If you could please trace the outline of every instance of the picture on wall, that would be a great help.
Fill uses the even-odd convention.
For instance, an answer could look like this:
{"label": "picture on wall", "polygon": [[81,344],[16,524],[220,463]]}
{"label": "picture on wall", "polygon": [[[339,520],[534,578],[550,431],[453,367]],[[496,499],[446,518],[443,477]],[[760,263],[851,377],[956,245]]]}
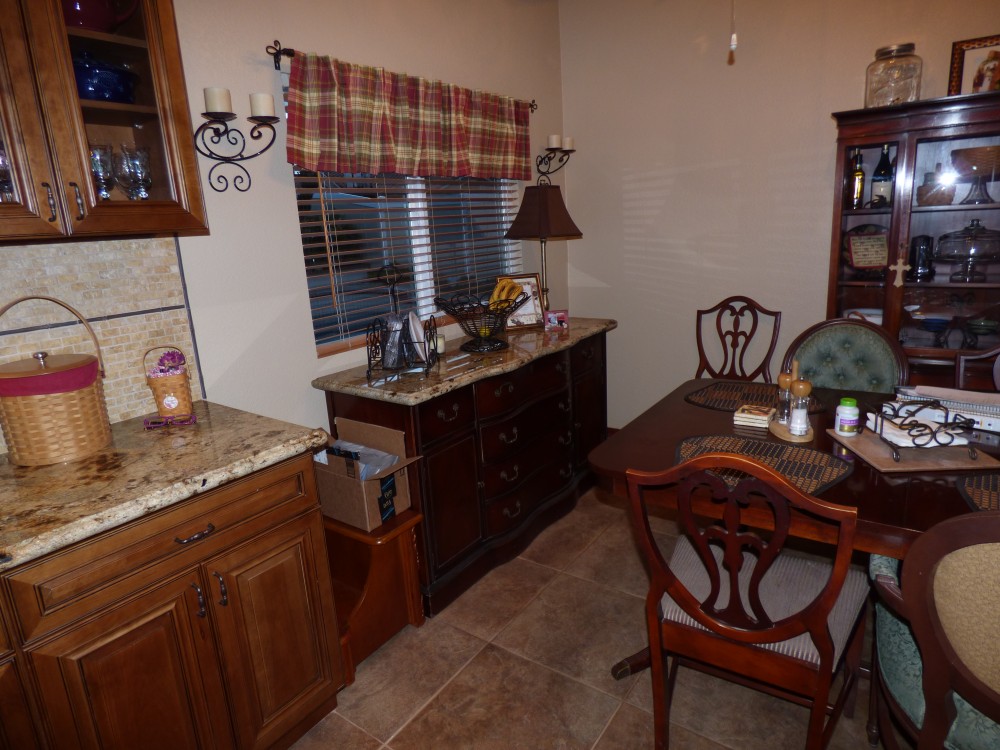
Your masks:
{"label": "picture on wall", "polygon": [[961,41],[953,43],[948,91],[948,95],[983,93],[1000,91],[1000,34]]}
{"label": "picture on wall", "polygon": [[522,286],[524,292],[528,293],[529,297],[509,318],[507,324],[508,329],[513,329],[536,326],[542,326],[544,322],[541,298],[539,274],[523,274],[518,276],[500,277],[500,279],[509,278]]}

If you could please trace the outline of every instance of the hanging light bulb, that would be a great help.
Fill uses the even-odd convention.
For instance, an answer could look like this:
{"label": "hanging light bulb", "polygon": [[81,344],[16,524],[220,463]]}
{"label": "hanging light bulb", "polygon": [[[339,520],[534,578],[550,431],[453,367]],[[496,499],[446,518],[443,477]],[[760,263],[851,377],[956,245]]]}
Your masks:
{"label": "hanging light bulb", "polygon": [[737,48],[736,13],[735,15],[735,0],[731,0],[731,32],[727,64],[732,66],[735,62],[735,52]]}

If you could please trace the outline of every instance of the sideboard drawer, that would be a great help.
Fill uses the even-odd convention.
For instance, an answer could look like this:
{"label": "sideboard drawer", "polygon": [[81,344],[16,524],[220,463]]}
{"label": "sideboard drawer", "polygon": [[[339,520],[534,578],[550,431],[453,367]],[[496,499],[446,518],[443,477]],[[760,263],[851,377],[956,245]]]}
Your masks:
{"label": "sideboard drawer", "polygon": [[443,437],[460,432],[474,424],[475,412],[472,387],[468,386],[446,394],[426,402],[417,407],[421,446],[425,446]]}
{"label": "sideboard drawer", "polygon": [[553,354],[531,362],[523,367],[511,372],[489,378],[475,384],[476,405],[480,419],[490,418],[504,413],[546,393],[564,388],[568,381],[568,357],[566,351]]}
{"label": "sideboard drawer", "polygon": [[480,428],[480,439],[481,459],[485,464],[502,460],[519,452],[525,444],[534,440],[540,432],[556,431],[563,432],[571,426],[571,401],[568,391],[562,391],[528,406],[505,419]]}
{"label": "sideboard drawer", "polygon": [[571,364],[574,378],[591,371],[599,366],[604,367],[604,352],[605,340],[603,336],[595,336],[580,342],[571,349]]}
{"label": "sideboard drawer", "polygon": [[570,452],[567,451],[556,457],[550,456],[550,464],[542,468],[521,485],[518,489],[487,504],[486,520],[487,524],[486,537],[492,537],[500,535],[520,525],[531,512],[551,496],[563,489],[571,481],[574,472]]}
{"label": "sideboard drawer", "polygon": [[481,470],[484,497],[487,501],[518,488],[542,467],[561,461],[560,455],[572,446],[573,434],[567,423],[564,429],[549,431],[528,443],[515,455],[502,461],[485,465]]}

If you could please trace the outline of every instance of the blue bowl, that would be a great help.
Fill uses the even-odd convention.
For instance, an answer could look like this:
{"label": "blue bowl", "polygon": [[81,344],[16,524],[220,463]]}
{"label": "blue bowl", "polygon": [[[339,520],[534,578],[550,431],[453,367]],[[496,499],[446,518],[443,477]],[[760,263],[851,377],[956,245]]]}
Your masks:
{"label": "blue bowl", "polygon": [[72,59],[78,94],[81,99],[104,101],[129,104],[134,103],[134,88],[138,78],[136,74],[120,66],[96,60],[85,53]]}
{"label": "blue bowl", "polygon": [[921,327],[925,330],[931,332],[941,332],[947,329],[951,322],[951,319],[945,318],[924,318],[921,323]]}

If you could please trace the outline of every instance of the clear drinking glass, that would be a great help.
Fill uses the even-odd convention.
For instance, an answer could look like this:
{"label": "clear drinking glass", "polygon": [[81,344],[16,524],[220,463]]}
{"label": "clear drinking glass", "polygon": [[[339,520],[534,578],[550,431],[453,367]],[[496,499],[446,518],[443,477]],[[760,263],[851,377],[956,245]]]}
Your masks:
{"label": "clear drinking glass", "polygon": [[11,174],[10,162],[2,143],[0,143],[0,203],[11,202],[15,199]]}
{"label": "clear drinking glass", "polygon": [[98,196],[101,200],[110,200],[110,191],[114,187],[115,181],[112,165],[113,150],[111,144],[90,144],[90,157],[91,171]]}
{"label": "clear drinking glass", "polygon": [[123,144],[119,153],[115,155],[114,162],[115,177],[119,186],[126,194],[130,200],[147,200],[150,196],[148,191],[151,184],[149,161],[149,149],[145,147],[133,147]]}

